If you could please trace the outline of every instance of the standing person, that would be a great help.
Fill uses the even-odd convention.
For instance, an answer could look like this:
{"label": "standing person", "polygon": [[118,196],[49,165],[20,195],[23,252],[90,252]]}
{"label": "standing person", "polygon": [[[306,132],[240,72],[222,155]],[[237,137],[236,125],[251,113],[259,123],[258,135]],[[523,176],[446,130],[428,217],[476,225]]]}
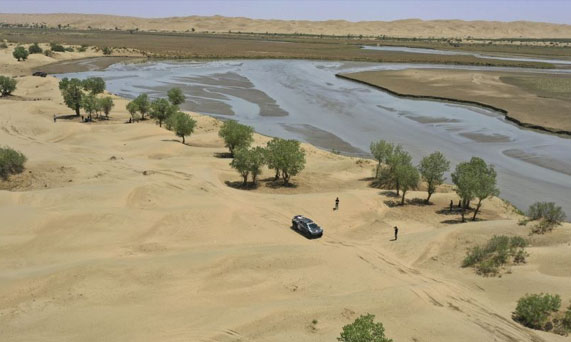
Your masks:
{"label": "standing person", "polygon": [[399,230],[397,226],[394,226],[394,240],[396,241],[398,238],[398,230]]}
{"label": "standing person", "polygon": [[335,201],[335,210],[338,210],[339,204],[339,198],[337,197]]}
{"label": "standing person", "polygon": [[54,124],[56,122],[57,118],[55,114],[53,116]]}
{"label": "standing person", "polygon": [[452,212],[453,206],[453,200],[450,200],[450,204],[449,207],[450,207],[449,211]]}

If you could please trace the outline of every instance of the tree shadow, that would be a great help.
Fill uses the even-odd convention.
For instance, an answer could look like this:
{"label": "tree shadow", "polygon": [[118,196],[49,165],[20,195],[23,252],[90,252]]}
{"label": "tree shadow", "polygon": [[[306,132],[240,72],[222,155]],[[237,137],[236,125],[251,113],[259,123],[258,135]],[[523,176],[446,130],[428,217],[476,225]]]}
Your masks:
{"label": "tree shadow", "polygon": [[385,203],[383,204],[387,205],[387,207],[391,208],[400,206],[404,206],[401,203],[401,201],[391,200],[387,200],[383,202]]}
{"label": "tree shadow", "polygon": [[387,190],[385,190],[380,192],[380,194],[381,194],[388,197],[395,198],[399,198],[400,196],[401,195],[397,195],[395,191]]}
{"label": "tree shadow", "polygon": [[411,199],[406,199],[405,202],[410,205],[421,206],[430,206],[434,204],[432,203],[427,203],[425,199],[419,198],[413,198]]}
{"label": "tree shadow", "polygon": [[298,186],[297,184],[291,183],[285,184],[284,185],[283,180],[276,180],[272,177],[273,178],[261,180],[265,183],[266,187],[274,189],[283,188],[297,188]]}
{"label": "tree shadow", "polygon": [[228,186],[235,189],[244,190],[254,190],[258,188],[259,184],[260,183],[250,183],[250,182],[245,185],[244,186],[243,181],[225,181],[224,183]]}
{"label": "tree shadow", "polygon": [[461,218],[457,218],[459,219],[450,219],[441,221],[441,223],[446,224],[457,224],[466,223],[461,221]]}
{"label": "tree shadow", "polygon": [[81,116],[79,116],[74,114],[71,114],[67,115],[56,115],[56,119],[59,120],[81,120]]}
{"label": "tree shadow", "polygon": [[228,152],[215,152],[213,155],[217,158],[226,159],[230,159],[232,158],[232,154]]}

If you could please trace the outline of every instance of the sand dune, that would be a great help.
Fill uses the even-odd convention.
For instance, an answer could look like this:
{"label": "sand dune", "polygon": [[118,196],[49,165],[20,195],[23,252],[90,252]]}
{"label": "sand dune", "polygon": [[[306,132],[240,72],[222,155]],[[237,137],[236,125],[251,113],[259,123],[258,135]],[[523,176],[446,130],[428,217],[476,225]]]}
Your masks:
{"label": "sand dune", "polygon": [[[369,187],[366,178],[371,175],[373,162],[331,154],[304,144],[309,160],[305,172],[294,178],[297,188],[240,190],[227,186],[224,181],[238,181],[241,177],[228,166],[229,160],[215,156],[226,150],[217,135],[218,120],[194,114],[199,126],[184,146],[172,134],[150,122],[126,124],[125,100],[115,97],[116,106],[108,123],[82,124],[74,120],[52,121],[52,114],[70,114],[59,94],[56,79],[22,76],[13,98],[0,98],[0,141],[25,153],[29,159],[26,172],[13,178],[17,191],[0,191],[0,334],[3,341],[334,341],[343,326],[366,312],[376,314],[394,341],[567,341],[565,337],[523,328],[509,318],[518,298],[528,292],[560,292],[565,302],[571,299],[570,259],[571,227],[568,223],[549,235],[535,238],[529,262],[500,278],[484,278],[458,266],[467,248],[501,232],[526,236],[528,229],[517,225],[517,215],[498,198],[485,202],[481,221],[462,225],[445,223],[454,217],[435,213],[456,196],[448,191],[435,194],[433,206],[388,207],[384,202],[392,200],[391,193]],[[310,241],[289,229],[291,215],[308,214],[325,227],[325,237]],[[393,225],[401,227],[399,242],[391,242]],[[0,66],[9,62],[9,51],[0,52]],[[331,211],[336,196],[341,197],[340,211]],[[256,135],[256,144],[262,144],[269,138]],[[426,196],[421,192],[411,192],[410,198]],[[273,175],[266,170],[261,178]],[[21,63],[20,72],[29,64]]]}
{"label": "sand dune", "polygon": [[10,24],[46,25],[51,28],[60,25],[80,29],[94,28],[99,29],[119,29],[124,30],[137,29],[147,31],[176,31],[181,32],[190,31],[194,28],[198,32],[217,32],[222,33],[231,32],[284,33],[290,34],[297,33],[335,35],[366,35],[375,36],[384,35],[392,37],[463,37],[486,38],[571,38],[571,25],[521,21],[511,22],[485,21],[441,20],[426,21],[415,19],[400,20],[387,22],[379,21],[371,21],[353,22],[342,20],[312,21],[288,20],[271,20],[253,19],[241,17],[229,17],[215,16],[207,17],[197,16],[162,18],[144,18],[104,15],[72,14],[0,14],[0,22]]}

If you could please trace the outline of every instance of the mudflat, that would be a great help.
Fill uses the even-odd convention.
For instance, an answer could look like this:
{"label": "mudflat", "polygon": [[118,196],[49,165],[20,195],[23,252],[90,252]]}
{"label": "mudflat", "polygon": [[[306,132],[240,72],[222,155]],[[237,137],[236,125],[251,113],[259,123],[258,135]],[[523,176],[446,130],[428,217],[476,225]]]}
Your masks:
{"label": "mudflat", "polygon": [[342,76],[378,87],[403,95],[411,95],[417,97],[435,97],[461,101],[475,102],[505,110],[508,118],[514,119],[522,125],[533,126],[552,132],[571,133],[571,98],[568,93],[571,88],[571,75],[542,73],[527,73],[490,71],[415,69],[393,71],[369,71],[347,74]]}

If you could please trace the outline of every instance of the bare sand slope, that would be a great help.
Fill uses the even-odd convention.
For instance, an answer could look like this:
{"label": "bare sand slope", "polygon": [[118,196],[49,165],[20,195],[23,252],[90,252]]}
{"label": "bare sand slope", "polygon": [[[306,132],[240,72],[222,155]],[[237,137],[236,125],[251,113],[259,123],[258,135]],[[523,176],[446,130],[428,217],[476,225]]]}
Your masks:
{"label": "bare sand slope", "polygon": [[425,21],[418,19],[410,19],[386,22],[380,21],[371,21],[353,22],[342,20],[312,21],[288,20],[268,20],[233,17],[212,16],[208,17],[198,16],[159,18],[144,18],[104,15],[72,14],[0,14],[0,22],[11,24],[47,25],[48,27],[67,26],[79,29],[119,29],[123,30],[136,29],[147,31],[177,31],[182,32],[189,31],[193,28],[199,32],[207,31],[225,33],[229,31],[235,32],[280,33],[292,34],[296,33],[338,35],[384,35],[394,37],[463,37],[486,38],[571,38],[571,25],[521,21],[511,22],[484,21],[441,20]]}
{"label": "bare sand slope", "polygon": [[[16,191],[0,191],[0,340],[10,341],[334,341],[343,326],[366,312],[376,314],[394,341],[567,341],[565,337],[525,329],[509,318],[518,298],[526,293],[548,291],[561,294],[565,302],[571,298],[571,230],[569,223],[534,242],[529,263],[500,278],[482,278],[458,266],[467,247],[500,233],[527,234],[527,229],[517,225],[517,217],[497,198],[485,203],[482,222],[451,224],[458,215],[437,214],[455,196],[451,193],[437,193],[432,206],[411,205],[389,209],[392,193],[368,187],[367,177],[371,174],[372,162],[330,154],[304,144],[309,157],[305,172],[294,179],[297,188],[273,189],[262,184],[258,190],[239,190],[224,184],[241,178],[228,167],[229,160],[216,156],[226,151],[217,135],[218,120],[196,115],[199,127],[184,146],[171,133],[149,122],[124,125],[126,100],[117,98],[111,121],[86,125],[73,120],[52,121],[53,113],[68,114],[53,78],[21,77],[14,97],[0,99],[0,141],[25,153],[29,159],[27,171],[7,183]],[[325,228],[324,238],[310,241],[288,228],[292,214],[308,214]],[[402,228],[398,242],[391,241],[393,225]],[[340,211],[332,211],[333,199],[340,196]],[[257,135],[256,144],[263,144],[268,138]],[[420,192],[411,192],[410,198],[426,196]],[[273,175],[267,170],[261,178]]]}

